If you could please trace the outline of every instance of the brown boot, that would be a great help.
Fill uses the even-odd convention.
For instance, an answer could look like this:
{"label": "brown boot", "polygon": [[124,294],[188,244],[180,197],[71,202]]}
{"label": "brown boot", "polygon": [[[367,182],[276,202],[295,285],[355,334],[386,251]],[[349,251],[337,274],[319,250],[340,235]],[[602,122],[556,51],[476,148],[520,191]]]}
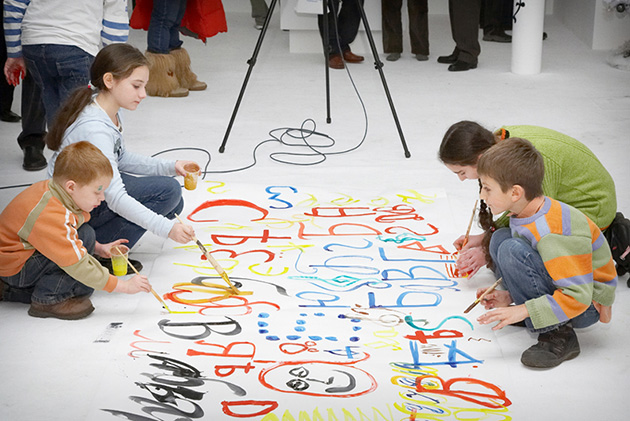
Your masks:
{"label": "brown boot", "polygon": [[165,97],[184,97],[188,95],[188,90],[180,85],[175,73],[176,66],[174,58],[169,54],[158,54],[147,51],[145,55],[149,63],[149,69],[150,73],[149,80],[146,86],[147,95]]}
{"label": "brown boot", "polygon": [[207,84],[198,80],[196,74],[191,71],[191,60],[187,51],[183,47],[170,51],[170,55],[174,57],[175,63],[175,73],[180,85],[181,86],[191,91],[199,91],[207,89]]}
{"label": "brown boot", "polygon": [[67,320],[78,320],[86,317],[94,311],[94,308],[90,300],[87,296],[82,297],[74,297],[56,304],[50,304],[48,305],[32,302],[28,312],[29,316],[43,318],[52,317]]}

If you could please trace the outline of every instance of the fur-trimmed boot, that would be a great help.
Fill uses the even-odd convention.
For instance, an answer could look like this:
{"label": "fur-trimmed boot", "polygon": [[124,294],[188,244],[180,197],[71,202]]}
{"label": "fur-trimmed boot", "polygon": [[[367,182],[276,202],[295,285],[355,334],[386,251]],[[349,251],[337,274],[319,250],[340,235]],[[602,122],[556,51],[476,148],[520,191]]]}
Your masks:
{"label": "fur-trimmed boot", "polygon": [[176,68],[174,57],[169,54],[159,54],[146,51],[145,55],[149,63],[149,69],[150,73],[149,80],[146,86],[147,95],[165,97],[184,97],[188,95],[188,89],[181,86],[175,74]]}
{"label": "fur-trimmed boot", "polygon": [[179,82],[179,85],[192,91],[199,91],[207,89],[207,84],[198,80],[196,74],[191,69],[191,59],[186,49],[182,48],[171,50],[170,55],[174,56],[175,64],[175,73]]}

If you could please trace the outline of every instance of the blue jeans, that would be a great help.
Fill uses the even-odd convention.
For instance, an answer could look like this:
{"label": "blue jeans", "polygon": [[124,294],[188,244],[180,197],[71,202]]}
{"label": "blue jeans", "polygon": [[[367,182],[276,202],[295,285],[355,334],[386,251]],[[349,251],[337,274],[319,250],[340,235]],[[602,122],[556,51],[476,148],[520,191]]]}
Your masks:
{"label": "blue jeans", "polygon": [[[184,205],[179,182],[175,178],[164,176],[154,176],[138,177],[122,173],[121,178],[128,194],[149,209],[170,219],[174,219],[176,214],[181,213]],[[126,245],[131,249],[147,230],[119,215],[110,209],[105,201],[91,212],[91,218],[88,223],[94,228],[97,242],[104,244],[123,238],[129,240]]]}
{"label": "blue jeans", "polygon": [[153,0],[153,7],[147,37],[148,52],[162,54],[167,54],[172,50],[179,48],[183,43],[179,37],[179,28],[186,9],[187,0]]}
{"label": "blue jeans", "polygon": [[[503,278],[503,284],[510,293],[514,303],[518,305],[522,304],[529,300],[545,295],[552,295],[557,288],[546,269],[539,253],[525,240],[518,238],[513,238],[509,228],[502,228],[493,233],[490,244],[490,253],[495,265],[495,274]],[[599,314],[592,303],[585,312],[570,320],[573,327],[578,328],[585,328],[599,321]],[[524,321],[531,331],[541,333],[553,330],[566,322],[539,329],[534,329],[530,317]]]}
{"label": "blue jeans", "polygon": [[22,51],[27,69],[31,74],[41,89],[42,100],[46,113],[46,119],[48,126],[52,126],[56,112],[74,89],[83,85],[87,85],[90,79],[90,67],[95,58],[77,46],[50,44],[38,44],[34,45],[22,45]]}
{"label": "blue jeans", "polygon": [[[26,303],[34,302],[47,305],[59,303],[73,297],[92,295],[93,288],[87,286],[73,278],[64,271],[55,263],[40,253],[36,251],[28,260],[19,273],[9,277],[2,277],[1,280],[9,286],[4,292],[2,298],[6,301],[12,301]],[[95,232],[88,224],[83,224],[78,230],[78,236],[89,253],[93,254],[95,245]]]}

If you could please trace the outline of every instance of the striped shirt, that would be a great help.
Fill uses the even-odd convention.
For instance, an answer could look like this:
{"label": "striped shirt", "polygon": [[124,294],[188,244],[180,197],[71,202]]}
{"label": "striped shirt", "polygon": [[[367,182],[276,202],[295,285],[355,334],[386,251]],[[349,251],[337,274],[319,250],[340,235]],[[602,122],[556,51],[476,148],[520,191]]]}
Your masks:
{"label": "striped shirt", "polygon": [[73,278],[90,287],[111,292],[116,287],[118,279],[112,275],[86,250],[78,236],[78,228],[90,219],[90,214],[79,209],[69,195],[52,180],[45,180],[33,184],[13,199],[0,215],[0,276],[12,276],[20,272],[27,260],[37,251],[52,261]]}
{"label": "striped shirt", "polygon": [[584,312],[594,301],[606,306],[612,305],[617,283],[617,274],[606,239],[594,222],[576,208],[545,196],[545,201],[541,209],[534,215],[528,218],[510,218],[510,227],[513,237],[519,237],[529,242],[540,255],[549,274],[557,287],[554,293],[529,300],[525,303],[534,326],[537,329],[568,321]]}
{"label": "striped shirt", "polygon": [[4,0],[4,26],[8,57],[17,58],[22,56],[22,45],[55,44],[77,46],[94,57],[103,46],[117,42],[127,42],[129,30],[128,22],[127,0]]}

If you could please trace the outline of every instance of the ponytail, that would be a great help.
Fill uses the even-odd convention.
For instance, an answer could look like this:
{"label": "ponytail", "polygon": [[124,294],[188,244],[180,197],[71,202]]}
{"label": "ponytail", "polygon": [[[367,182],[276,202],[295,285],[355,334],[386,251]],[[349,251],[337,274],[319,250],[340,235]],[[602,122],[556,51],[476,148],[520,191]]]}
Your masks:
{"label": "ponytail", "polygon": [[[490,255],[489,248],[491,237],[496,228],[494,222],[493,215],[484,200],[480,201],[479,219],[479,223],[481,227],[484,231],[484,236],[482,240],[482,248],[484,252],[486,260],[487,267],[492,270],[494,269],[494,265],[492,259]],[[480,191],[482,187],[480,179],[479,181]]]}
{"label": "ponytail", "polygon": [[74,90],[64,103],[62,107],[58,112],[48,133],[45,138],[45,142],[49,149],[56,151],[60,149],[64,134],[67,128],[75,122],[79,115],[87,105],[91,102],[94,91],[90,85],[85,85]]}
{"label": "ponytail", "polygon": [[75,122],[82,111],[91,102],[94,92],[104,92],[109,91],[102,78],[107,73],[111,73],[115,80],[121,80],[129,76],[137,67],[149,65],[146,58],[137,48],[125,43],[114,43],[106,46],[96,55],[90,70],[91,83],[76,89],[64,103],[58,113],[46,138],[46,143],[49,149],[56,151],[60,148],[65,131]]}

